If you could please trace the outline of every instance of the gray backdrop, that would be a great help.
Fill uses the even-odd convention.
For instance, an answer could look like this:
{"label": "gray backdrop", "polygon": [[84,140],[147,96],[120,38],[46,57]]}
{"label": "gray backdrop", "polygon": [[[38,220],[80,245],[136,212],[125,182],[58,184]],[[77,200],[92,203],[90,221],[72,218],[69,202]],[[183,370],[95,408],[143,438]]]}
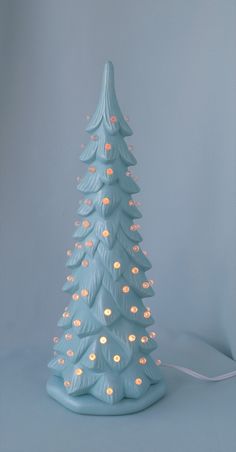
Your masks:
{"label": "gray backdrop", "polygon": [[86,113],[93,113],[98,97],[104,61],[111,58],[115,66],[117,95],[123,112],[129,114],[134,136],[128,141],[134,145],[138,163],[136,171],[142,191],[139,198],[142,203],[142,233],[153,267],[149,275],[156,280],[157,297],[151,304],[160,324],[172,329],[195,332],[217,346],[236,353],[235,314],[235,228],[235,120],[236,106],[235,85],[236,1],[203,0],[131,1],[12,1],[1,2],[0,144],[1,148],[1,252],[2,257],[0,334],[5,347],[33,343],[48,343],[56,331],[56,322],[67,300],[61,289],[65,276],[65,251],[72,243],[73,224],[78,203],[76,176],[86,171],[79,161],[80,143],[85,141]]}
{"label": "gray backdrop", "polygon": [[76,176],[85,170],[79,161],[80,143],[85,141],[86,113],[94,112],[99,92],[104,61],[111,58],[115,66],[117,95],[124,113],[128,112],[134,135],[129,141],[133,143],[138,161],[136,173],[139,178],[143,216],[142,227],[144,245],[153,264],[150,274],[156,281],[157,296],[152,305],[160,323],[172,329],[193,331],[219,346],[236,351],[236,336],[233,331],[235,315],[235,226],[235,130],[236,108],[235,83],[236,68],[235,49],[235,1],[123,1],[22,1],[1,2],[1,105],[0,115],[1,165],[1,252],[2,258],[1,287],[2,309],[0,333],[7,347],[32,342],[48,342],[55,329],[57,319],[67,299],[60,289],[65,277],[65,250],[70,246],[78,200],[75,184]]}
{"label": "gray backdrop", "polygon": [[184,365],[212,376],[235,369],[236,345],[236,286],[236,215],[235,210],[236,188],[235,133],[236,99],[235,89],[236,75],[236,0],[7,0],[0,0],[0,239],[1,261],[0,362],[0,452],[90,452],[98,449],[104,452],[143,452],[148,447],[149,452],[236,452],[235,416],[236,396],[236,379],[216,384],[199,383],[169,369],[162,369],[168,388],[167,396],[151,408],[134,416],[115,418],[97,418],[78,416],[65,410],[47,397],[45,387],[48,371],[46,365],[52,353],[51,337],[58,333],[56,324],[69,298],[60,291],[65,279],[66,249],[71,246],[79,197],[76,187],[76,177],[85,171],[79,160],[80,142],[86,142],[86,113],[93,113],[97,102],[105,59],[111,59],[115,65],[117,94],[123,112],[129,114],[134,135],[131,139],[138,162],[136,171],[142,191],[138,198],[142,203],[142,236],[154,268],[149,274],[156,282],[156,298],[150,302],[160,333],[160,346],[157,356],[166,361]]}

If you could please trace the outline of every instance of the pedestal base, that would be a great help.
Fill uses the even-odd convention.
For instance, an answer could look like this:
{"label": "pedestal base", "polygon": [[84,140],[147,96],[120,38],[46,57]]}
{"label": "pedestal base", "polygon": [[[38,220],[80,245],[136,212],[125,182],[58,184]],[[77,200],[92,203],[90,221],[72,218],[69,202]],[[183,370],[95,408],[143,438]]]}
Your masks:
{"label": "pedestal base", "polygon": [[162,381],[156,384],[152,385],[142,397],[138,399],[130,399],[126,398],[113,405],[107,404],[97,399],[91,395],[85,395],[73,397],[67,394],[64,388],[62,380],[55,376],[49,378],[47,385],[47,391],[50,396],[67,408],[79,414],[100,415],[119,415],[135,413],[144,409],[153,404],[165,395],[166,389],[165,383]]}

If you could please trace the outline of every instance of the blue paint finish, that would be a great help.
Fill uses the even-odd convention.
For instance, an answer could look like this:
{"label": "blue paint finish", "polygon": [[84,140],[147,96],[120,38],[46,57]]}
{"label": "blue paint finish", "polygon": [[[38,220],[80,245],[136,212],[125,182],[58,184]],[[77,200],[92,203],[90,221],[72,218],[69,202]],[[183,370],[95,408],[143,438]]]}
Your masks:
{"label": "blue paint finish", "polygon": [[[133,229],[136,219],[142,216],[131,197],[140,189],[127,172],[130,165],[136,165],[136,160],[125,143],[124,137],[133,134],[123,116],[117,102],[114,84],[114,70],[111,61],[105,64],[101,93],[98,107],[87,128],[92,140],[86,147],[82,154],[81,160],[90,165],[87,173],[77,187],[85,196],[78,211],[81,223],[74,234],[75,247],[66,265],[70,268],[70,279],[63,285],[63,291],[73,294],[69,305],[59,321],[59,326],[64,328],[63,335],[53,348],[57,355],[48,363],[55,376],[50,379],[47,385],[48,393],[66,407],[81,414],[126,414],[141,410],[152,404],[164,395],[165,387],[159,369],[149,354],[158,346],[146,329],[155,322],[141,299],[151,297],[155,294],[144,272],[152,266],[143,253],[140,244],[142,238],[138,230]],[[91,256],[88,235],[91,242],[96,245]],[[101,343],[100,337],[105,337],[105,344]],[[123,293],[123,287],[127,287],[128,291]],[[105,316],[106,308],[111,312]],[[103,231],[108,231],[107,236],[103,235]],[[105,198],[109,203],[102,203]],[[132,312],[134,305],[137,312]],[[113,267],[118,262],[118,268]],[[130,335],[135,339],[129,340]]]}

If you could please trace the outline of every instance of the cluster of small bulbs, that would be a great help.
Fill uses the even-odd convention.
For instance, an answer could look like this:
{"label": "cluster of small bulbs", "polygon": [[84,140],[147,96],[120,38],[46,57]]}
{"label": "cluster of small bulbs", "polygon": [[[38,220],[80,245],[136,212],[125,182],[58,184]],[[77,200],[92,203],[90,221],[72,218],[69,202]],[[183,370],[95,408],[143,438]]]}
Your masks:
{"label": "cluster of small bulbs", "polygon": [[[85,244],[86,247],[92,247],[93,245],[93,241],[91,240],[87,240],[83,246],[83,244],[79,242],[76,242],[74,246],[78,249],[82,249]],[[133,245],[131,250],[135,253],[139,253],[140,249],[139,245]],[[108,197],[104,197],[101,202],[105,205],[107,205],[110,203],[110,199]],[[102,236],[106,238],[110,235],[110,233],[106,228],[103,232],[102,230]],[[84,220],[83,223],[83,227],[86,228],[90,226],[90,222],[88,220]],[[72,256],[72,250],[68,249],[66,253],[68,257]],[[121,263],[117,262],[114,264],[114,268],[118,269],[120,268],[120,264]],[[135,226],[135,229],[139,229],[140,225],[133,225],[130,227],[134,228],[132,226]],[[153,280],[149,280],[149,284],[153,286],[154,281]],[[71,278],[67,280],[72,282],[71,275],[69,275],[70,277]],[[147,254],[144,250],[142,254]],[[135,273],[135,272],[136,271],[132,272]]]}
{"label": "cluster of small bulbs", "polygon": [[[135,342],[137,338],[135,334],[129,334],[128,337],[127,336],[129,342]],[[108,340],[106,336],[102,336],[99,338],[99,342],[104,345],[105,344],[106,344]],[[149,337],[147,336],[141,336],[140,341],[144,344],[148,342],[150,335],[149,333]],[[152,339],[156,333],[152,332]]]}
{"label": "cluster of small bulbs", "polygon": [[[72,340],[73,336],[71,333],[66,333],[64,338],[68,341]],[[101,344],[106,344],[107,342],[107,337],[103,336],[101,336],[99,340]],[[128,336],[128,341],[132,342],[136,340],[136,335],[132,334]],[[120,362],[121,358],[120,355],[114,355],[112,359],[116,362]],[[96,360],[96,354],[90,352],[89,359],[92,361]],[[147,360],[147,359],[143,357],[139,359],[139,363],[142,364],[146,364]],[[149,333],[149,337],[152,338],[152,339],[156,337],[157,333],[153,331]],[[148,338],[146,337],[148,336],[142,336],[141,338],[141,342],[146,343]],[[58,364],[64,365],[64,359],[60,358],[58,360]],[[58,338],[60,337],[54,337],[53,340],[54,343],[58,343],[60,339]],[[72,355],[75,353],[71,354],[71,350],[70,349],[68,355],[74,356]],[[79,323],[80,325],[80,320],[76,320],[75,323]],[[160,364],[160,360],[157,360],[157,364]]]}
{"label": "cluster of small bulbs", "polygon": [[[145,365],[147,362],[147,358],[145,357],[141,357],[138,359],[138,363],[142,365]],[[117,363],[119,363],[121,360],[121,356],[117,354],[115,355],[113,355],[113,361]],[[94,361],[98,358],[97,357],[95,353],[90,353],[88,358],[89,358],[90,361]],[[64,358],[59,358],[57,361],[58,364],[62,366],[66,363],[65,362]],[[161,360],[157,360],[156,363],[158,366],[161,362]]]}
{"label": "cluster of small bulbs", "polygon": [[142,227],[138,224],[132,224],[130,227],[130,231],[136,231],[140,229]]}
{"label": "cluster of small bulbs", "polygon": [[[105,174],[109,176],[111,176],[115,173],[114,172],[113,168],[110,167],[105,169]],[[90,166],[88,169],[88,171],[92,174],[96,173],[96,167],[94,166]]]}
{"label": "cluster of small bulbs", "polygon": [[[149,281],[145,281],[141,283],[141,287],[144,289],[148,289],[150,286],[150,285]],[[130,287],[127,285],[123,285],[122,288],[122,292],[125,293],[129,293],[130,291]],[[132,273],[136,273],[136,267],[134,267],[135,271]]]}
{"label": "cluster of small bulbs", "polygon": [[[82,368],[79,367],[74,370],[74,374],[78,377],[82,376],[84,372]],[[140,365],[146,365],[147,361],[147,357],[140,357],[138,361]],[[143,381],[141,377],[137,377],[134,381],[134,384],[138,386],[142,385]],[[114,391],[112,387],[107,387],[105,390],[106,394],[110,396],[112,395]],[[71,381],[67,380],[64,381],[64,387],[68,389],[71,385]],[[96,356],[93,352],[89,355],[89,359],[92,361],[96,360]],[[120,355],[115,355],[114,354],[113,359],[116,363],[120,361]],[[63,366],[65,362],[63,358],[59,358],[58,360],[58,364]],[[161,366],[161,360],[159,359],[158,358],[155,362],[157,366]]]}
{"label": "cluster of small bulbs", "polygon": [[[153,285],[154,281],[152,280],[148,280],[150,281],[143,281],[140,286],[144,289],[148,289],[149,287]],[[130,286],[128,285],[124,285],[120,288],[124,294],[128,294],[130,291]],[[138,267],[136,266],[132,266],[130,270],[133,275],[137,275],[140,271]],[[120,261],[115,261],[113,264],[113,268],[118,271],[121,267]],[[90,294],[89,293],[88,289],[82,289],[81,291],[81,295],[82,297],[86,297]],[[83,259],[81,264],[86,269],[89,265],[89,260],[87,259]],[[71,298],[75,301],[78,301],[80,297],[78,293],[74,293]],[[68,275],[66,279],[69,283],[74,281],[74,279],[73,275]],[[109,231],[105,229],[102,233],[103,237],[108,237],[109,235]],[[143,316],[147,319],[149,318],[151,314],[149,312],[145,311]],[[139,246],[134,244],[133,249],[134,253],[139,251]],[[136,313],[135,307],[131,307],[130,311],[133,313]],[[92,246],[92,241],[88,241],[90,243],[86,242],[87,246]],[[82,245],[78,243],[76,247],[82,247]],[[67,254],[71,255],[71,249]],[[66,315],[68,316],[68,312]]]}
{"label": "cluster of small bulbs", "polygon": [[[112,315],[112,311],[110,308],[106,308],[105,310],[104,308],[104,316],[108,316],[107,317]],[[143,314],[144,318],[148,319],[151,317],[151,313],[150,310],[147,309]],[[138,311],[138,307],[136,306],[132,306],[130,307],[130,311],[132,314],[136,314]],[[73,301],[78,301],[80,298],[80,296],[76,291],[72,296]],[[128,286],[125,286],[125,291],[129,291]],[[69,313],[67,312],[66,311],[66,316],[69,317]],[[86,296],[84,291],[83,291],[84,295],[80,294],[83,296]],[[119,264],[118,262],[113,265],[117,264],[118,265]],[[116,267],[114,268],[118,268],[120,267]],[[63,315],[65,315],[64,313]],[[87,267],[87,264],[86,265]]]}
{"label": "cluster of small bulbs", "polygon": [[75,246],[77,249],[82,249],[83,246],[84,245],[79,242],[77,242],[76,241]]}
{"label": "cluster of small bulbs", "polygon": [[[76,368],[74,372],[76,376],[81,376],[83,374],[83,370],[80,368]],[[114,392],[113,388],[111,387],[107,387],[105,391],[107,395],[111,396]],[[143,382],[142,378],[138,377],[134,380],[135,385],[136,385],[140,386]],[[71,386],[71,382],[69,380],[65,380],[64,383],[65,388],[69,388]]]}
{"label": "cluster of small bulbs", "polygon": [[[140,340],[142,344],[146,344],[150,338],[152,339],[156,337],[156,333],[155,332],[151,332],[150,331],[149,336],[143,335],[145,336],[141,336]],[[130,343],[135,342],[137,338],[135,334],[129,334],[127,339]],[[108,342],[108,338],[105,336],[100,336],[99,340],[100,344],[104,345]],[[66,341],[70,341],[74,338],[73,337],[72,333],[65,333],[65,337]],[[113,357],[113,361],[117,363],[121,361],[121,356],[117,354],[116,353]],[[74,356],[74,352],[71,348],[66,351],[66,355],[70,358]],[[81,321],[79,319],[75,319],[73,322],[74,326],[78,327],[81,325]],[[111,309],[107,308],[104,312],[104,314],[108,316],[112,314]],[[92,361],[96,360],[96,355],[93,353],[89,355],[89,359]],[[54,336],[53,340],[54,344],[59,342],[59,338]],[[64,360],[60,358],[57,362],[62,365],[64,364]],[[142,363],[139,359],[140,364],[146,364],[146,361],[143,361],[147,358],[142,358]],[[107,311],[107,314],[105,314],[105,311]]]}
{"label": "cluster of small bulbs", "polygon": [[[149,337],[152,338],[156,337],[156,332],[150,332],[149,336],[143,336],[139,339],[143,344],[148,343]],[[142,286],[145,290],[153,284],[153,280],[142,282]],[[110,205],[110,198],[107,196],[102,199],[102,205]],[[128,342],[133,342],[137,339],[135,334],[128,334]],[[148,362],[146,357],[140,357],[138,361],[140,365],[144,365]],[[104,311],[104,316],[111,316],[113,311],[109,308],[105,308]],[[83,373],[83,369],[79,368],[75,368],[75,376],[81,376]],[[139,229],[141,225],[134,224],[130,226],[130,231],[135,231]],[[108,340],[106,336],[101,336],[99,340],[102,345],[106,344]],[[113,265],[113,269],[120,269],[121,265],[120,261],[115,261]],[[129,293],[130,288],[127,284],[122,287],[122,293]],[[112,395],[114,391],[112,387],[106,387],[106,395]],[[136,202],[131,199],[127,202],[129,206],[136,206],[141,204]],[[120,355],[117,354],[112,357],[114,362],[119,363],[121,359]],[[83,220],[82,225],[86,230],[90,225],[89,220]],[[88,289],[81,289],[81,296],[85,297],[89,295]],[[146,319],[150,318],[151,315],[149,307],[143,314]],[[112,145],[109,143],[105,143],[104,149],[108,152],[112,149]],[[134,266],[130,269],[134,275],[139,273],[139,268]],[[130,312],[134,314],[138,312],[138,306],[131,306]],[[80,297],[79,293],[75,293],[71,296],[74,301],[78,301]],[[81,320],[75,319],[72,324],[78,328],[81,324]],[[94,361],[96,360],[96,353],[89,353],[89,360]],[[141,377],[137,377],[134,382],[137,385],[141,385],[143,381]],[[114,173],[112,168],[107,168],[105,171],[107,175],[111,176]],[[106,229],[101,232],[103,237],[109,237],[110,232]],[[140,251],[140,247],[138,245],[134,245],[131,250],[136,253]],[[72,333],[66,333],[64,338],[69,342],[72,338]],[[93,240],[89,240],[85,242],[85,246],[89,247],[93,246]],[[96,173],[96,166],[90,166],[88,170],[91,173]],[[82,262],[82,267],[88,267],[89,262],[86,258]],[[68,357],[74,356],[73,350],[68,349],[66,353]],[[111,123],[116,123],[118,118],[114,115],[110,117]],[[74,277],[70,274],[66,280],[73,283]],[[98,140],[98,135],[92,135],[90,140],[94,141]],[[65,381],[63,386],[67,387],[71,386],[71,381]],[[63,358],[59,358],[58,362],[61,366],[65,362]],[[70,316],[69,312],[65,311],[62,316],[66,318]],[[75,245],[76,248],[81,249],[83,245],[77,242]],[[83,202],[88,205],[92,204],[91,200],[88,199]],[[128,177],[132,175],[131,171],[127,170],[126,174]],[[72,251],[68,250],[66,255],[71,256],[72,255]],[[130,144],[127,148],[131,151],[134,147]],[[53,342],[57,343],[60,338],[55,337]],[[160,365],[161,361],[157,359],[156,364]],[[76,222],[76,226],[81,223]],[[128,121],[128,117],[124,118]],[[84,148],[84,145],[80,146]]]}

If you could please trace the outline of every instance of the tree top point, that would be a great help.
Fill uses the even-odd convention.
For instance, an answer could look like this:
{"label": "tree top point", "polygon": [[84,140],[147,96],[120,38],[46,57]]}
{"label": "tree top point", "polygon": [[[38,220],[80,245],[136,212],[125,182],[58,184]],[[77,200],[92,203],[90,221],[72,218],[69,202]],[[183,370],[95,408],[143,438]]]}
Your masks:
{"label": "tree top point", "polygon": [[105,128],[111,135],[115,134],[119,131],[123,136],[127,136],[132,135],[132,131],[124,118],[119,106],[117,99],[115,90],[114,73],[114,67],[112,62],[109,60],[105,62],[101,89],[100,96],[97,108],[89,123],[87,128],[87,132],[92,133],[100,126],[102,121],[105,127]]}

